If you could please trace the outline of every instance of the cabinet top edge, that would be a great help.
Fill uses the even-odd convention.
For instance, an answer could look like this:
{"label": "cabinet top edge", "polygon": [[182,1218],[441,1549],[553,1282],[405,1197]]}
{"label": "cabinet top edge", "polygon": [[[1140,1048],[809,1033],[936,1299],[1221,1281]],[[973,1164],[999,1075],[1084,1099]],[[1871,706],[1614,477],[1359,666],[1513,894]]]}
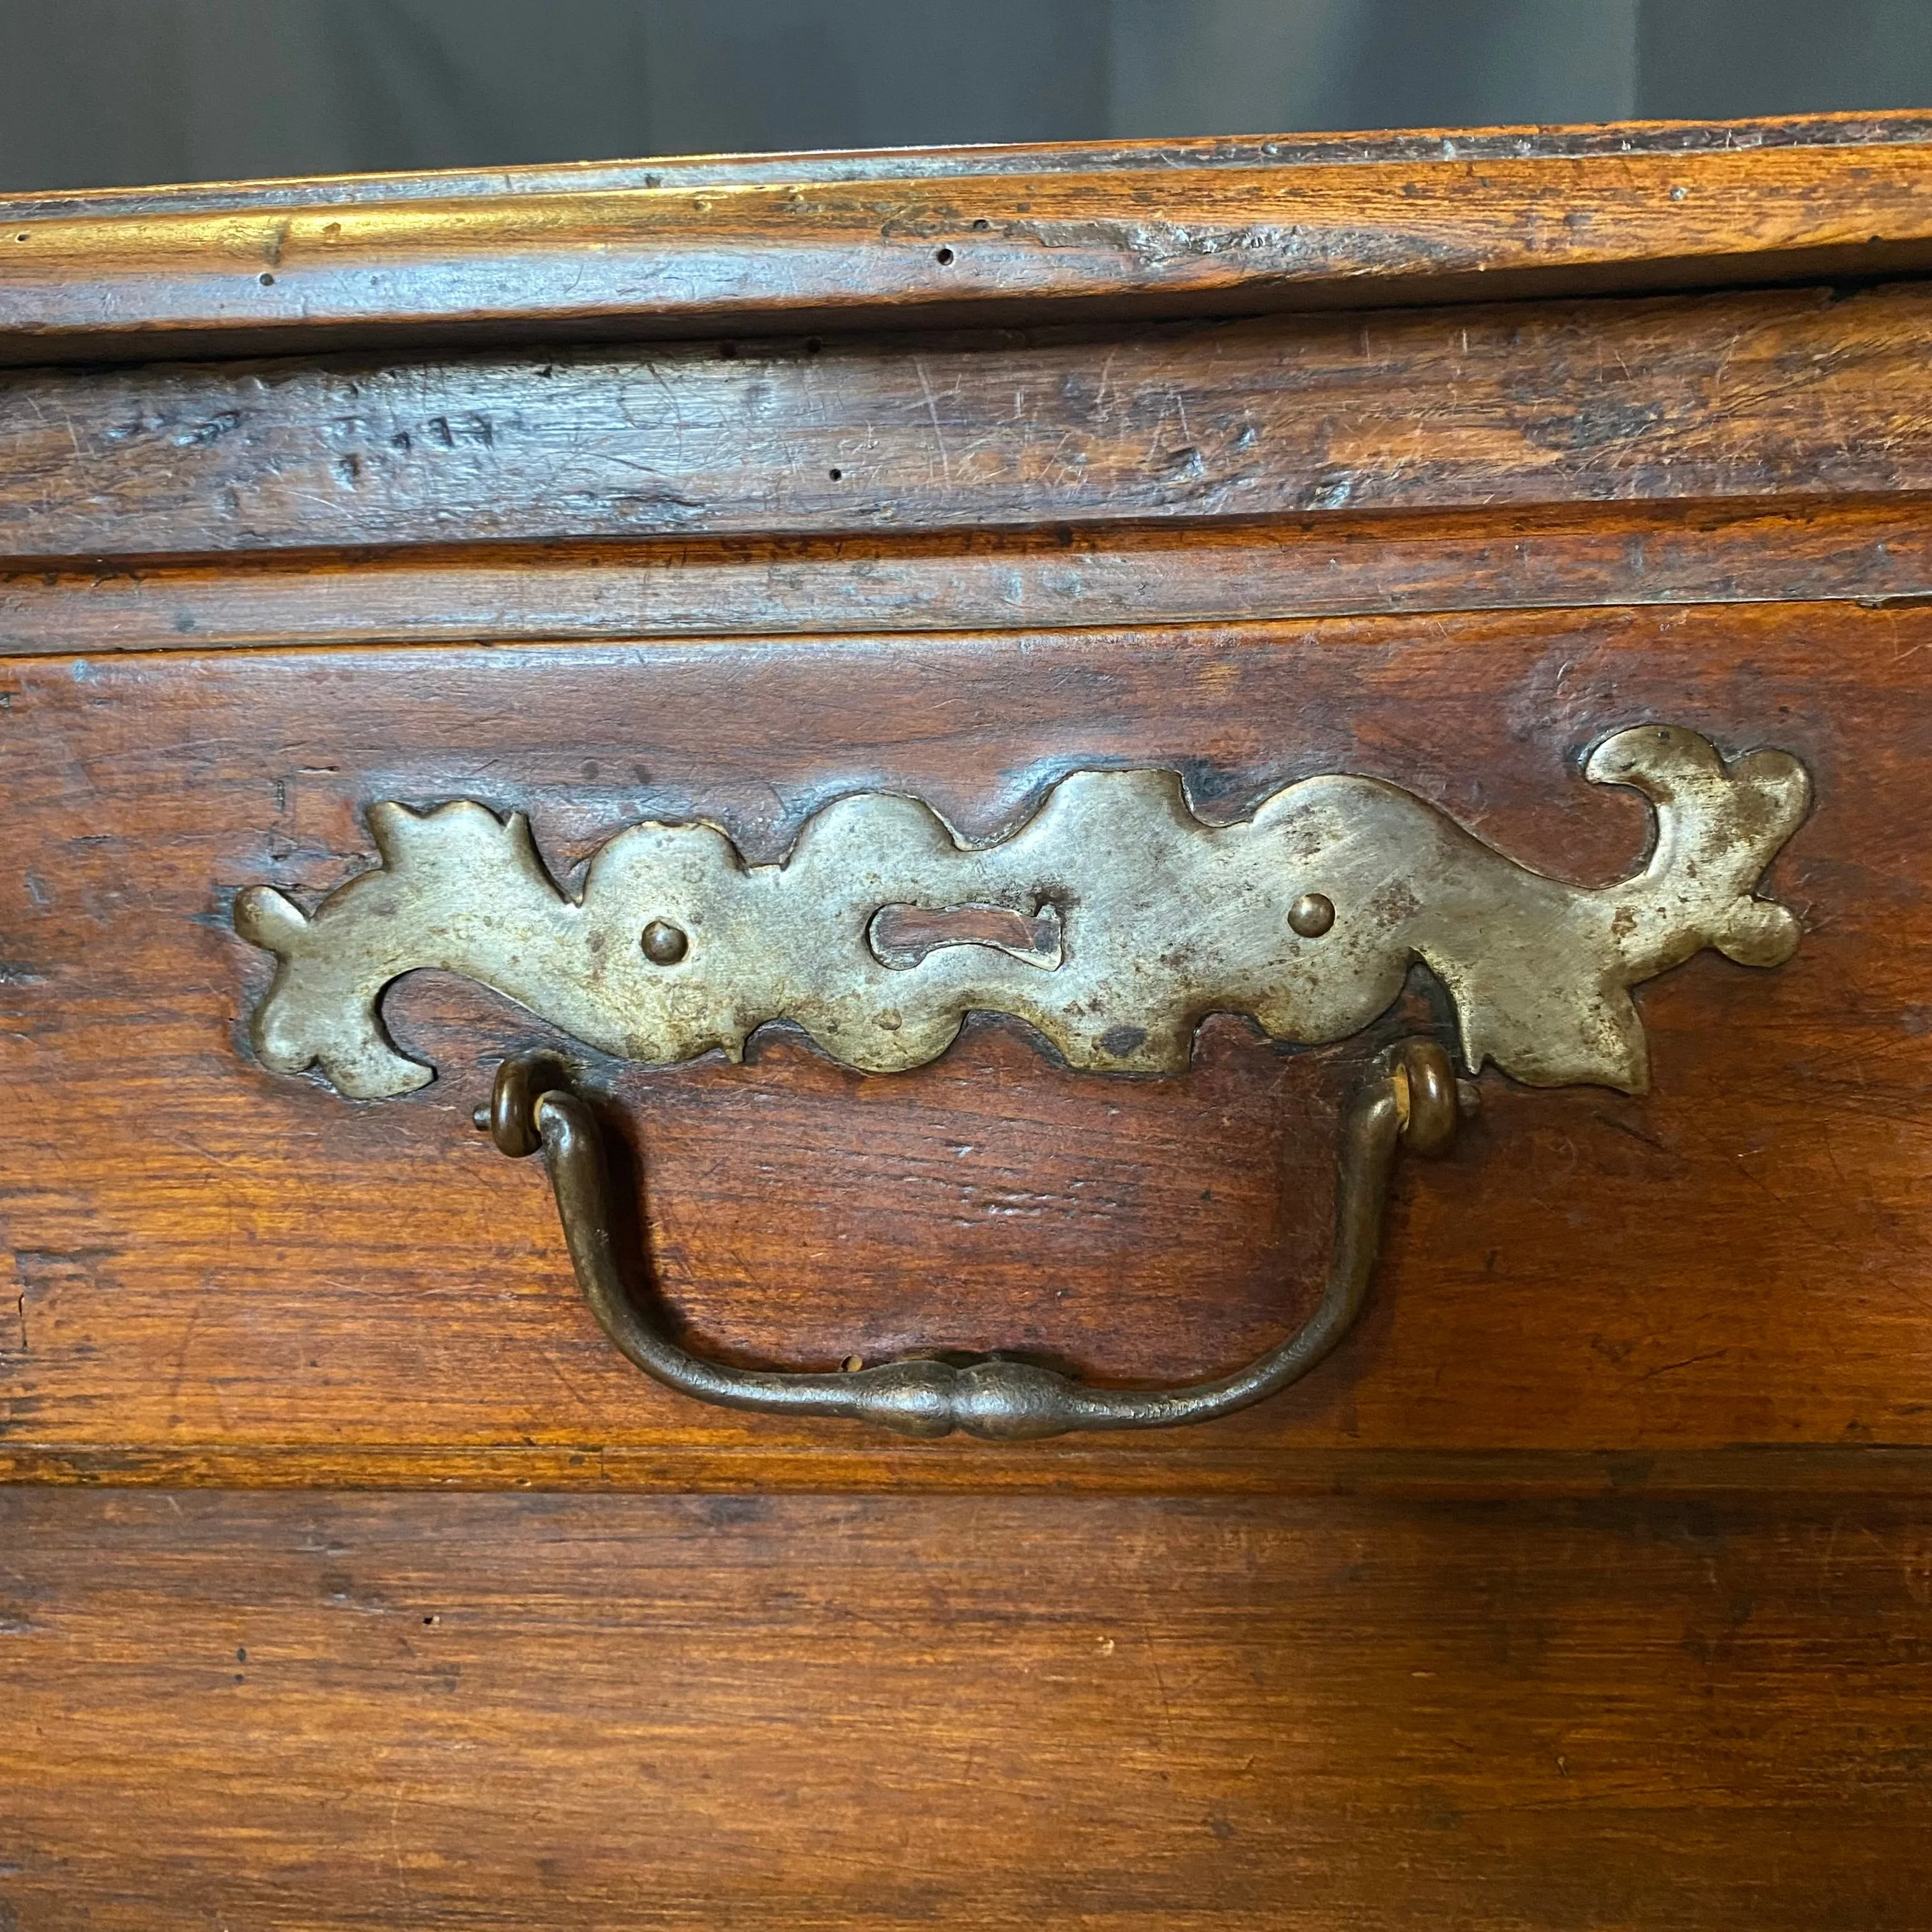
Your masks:
{"label": "cabinet top edge", "polygon": [[1335,131],[1160,139],[718,154],[0,194],[0,221],[224,212],[651,190],[916,180],[938,182],[991,175],[1096,175],[1163,169],[1181,175],[1222,170],[1532,159],[1560,160],[1626,155],[1772,153],[1795,148],[1850,148],[1932,144],[1932,110],[1840,112],[1730,121],[1669,120]]}
{"label": "cabinet top edge", "polygon": [[1724,123],[1674,122],[682,158],[0,196],[0,363],[14,364],[279,355],[370,345],[718,336],[1356,308],[1921,274],[1932,271],[1932,111]]}

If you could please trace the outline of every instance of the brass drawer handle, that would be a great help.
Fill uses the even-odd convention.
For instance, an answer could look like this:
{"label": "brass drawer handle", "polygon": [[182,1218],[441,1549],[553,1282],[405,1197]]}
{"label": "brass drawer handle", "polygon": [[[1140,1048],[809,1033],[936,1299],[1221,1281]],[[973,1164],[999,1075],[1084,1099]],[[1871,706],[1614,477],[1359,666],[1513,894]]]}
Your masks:
{"label": "brass drawer handle", "polygon": [[[1198,817],[1179,772],[1164,769],[1072,770],[1051,785],[1028,820],[983,845],[964,842],[930,804],[892,792],[851,791],[814,811],[780,862],[755,863],[716,824],[647,821],[619,830],[590,856],[580,888],[566,890],[546,866],[527,815],[458,799],[422,811],[391,799],[369,810],[380,862],[309,909],[263,884],[237,896],[235,929],[278,961],[249,1030],[260,1064],[286,1074],[316,1069],[352,1100],[402,1096],[436,1077],[388,1037],[380,1009],[386,987],[414,970],[453,970],[493,988],[597,1052],[663,1066],[743,1050],[760,1026],[790,1021],[834,1060],[871,1072],[902,1072],[938,1059],[973,1012],[1009,1014],[1036,1030],[1070,1066],[1105,1076],[1186,1071],[1198,1026],[1210,1013],[1246,1014],[1270,1037],[1312,1044],[1344,1039],[1386,1013],[1414,968],[1427,968],[1454,1004],[1461,1064],[1545,1087],[1586,1082],[1640,1094],[1649,1082],[1648,1044],[1631,989],[1709,946],[1744,965],[1778,966],[1799,944],[1798,916],[1756,890],[1766,868],[1809,808],[1809,776],[1790,752],[1758,748],[1730,760],[1694,729],[1647,722],[1610,733],[1588,752],[1584,778],[1641,792],[1653,808],[1654,842],[1637,871],[1600,885],[1574,885],[1515,862],[1415,793],[1357,772],[1304,777],[1226,824]],[[626,1293],[613,1253],[597,1126],[555,1060],[528,1056],[505,1064],[493,1106],[497,1144],[516,1155],[544,1148],[580,1284],[605,1329],[631,1360],[674,1389],[729,1407],[868,1419],[915,1436],[964,1430],[997,1440],[1197,1421],[1252,1403],[1306,1374],[1348,1329],[1366,1294],[1396,1150],[1439,1148],[1454,1128],[1458,1089],[1444,1049],[1418,1040],[1396,1047],[1348,1105],[1341,1132],[1336,1228],[1326,1293],[1302,1330],[1239,1374],[1166,1391],[1096,1389],[1015,1359],[908,1360],[833,1375],[746,1371],[704,1361],[678,1347]]]}
{"label": "brass drawer handle", "polygon": [[940,1437],[957,1430],[992,1441],[1030,1440],[1076,1431],[1164,1427],[1205,1420],[1255,1404],[1298,1381],[1322,1360],[1346,1335],[1365,1304],[1378,1247],[1388,1182],[1399,1149],[1437,1154],[1452,1142],[1460,1112],[1474,1109],[1475,1088],[1456,1078],[1448,1054],[1433,1040],[1414,1037],[1386,1051],[1346,1103],[1339,1136],[1334,1234],[1326,1288],[1313,1314],[1284,1342],[1237,1372],[1211,1380],[1160,1390],[1094,1388],[1027,1361],[994,1355],[960,1365],[921,1358],[839,1372],[790,1372],[739,1369],[696,1357],[674,1341],[626,1284],[614,1252],[601,1135],[589,1105],[568,1088],[564,1069],[546,1055],[518,1056],[500,1067],[488,1123],[498,1148],[516,1157],[542,1149],[580,1288],[601,1325],[623,1354],[649,1376],[684,1395],[733,1409],[863,1420],[916,1437]]}

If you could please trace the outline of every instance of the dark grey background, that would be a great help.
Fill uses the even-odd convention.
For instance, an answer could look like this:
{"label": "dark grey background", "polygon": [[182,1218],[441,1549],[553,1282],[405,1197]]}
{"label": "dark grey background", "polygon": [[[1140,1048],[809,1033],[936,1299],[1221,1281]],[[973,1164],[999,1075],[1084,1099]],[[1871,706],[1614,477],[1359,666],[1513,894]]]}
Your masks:
{"label": "dark grey background", "polygon": [[1932,0],[0,0],[5,104],[0,110],[0,188],[17,190],[720,152],[1679,117],[1712,118],[1932,106]]}

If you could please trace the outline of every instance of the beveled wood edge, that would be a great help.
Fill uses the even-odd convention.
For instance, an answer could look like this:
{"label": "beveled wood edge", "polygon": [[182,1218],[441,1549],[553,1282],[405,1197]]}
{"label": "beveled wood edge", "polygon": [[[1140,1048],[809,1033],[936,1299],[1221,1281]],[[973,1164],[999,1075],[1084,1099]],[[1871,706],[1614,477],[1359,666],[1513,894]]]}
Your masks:
{"label": "beveled wood edge", "polygon": [[305,353],[318,349],[742,334],[887,326],[928,328],[1355,308],[1913,274],[1932,270],[1932,119],[1880,123],[1907,138],[1658,147],[1640,142],[1552,154],[1527,136],[1504,136],[1504,152],[1439,136],[1423,153],[1354,152],[1347,160],[1245,158],[1177,166],[1159,150],[1106,149],[1088,166],[1047,167],[1039,150],[1000,151],[1000,169],[920,170],[912,154],[895,176],[763,172],[695,185],[647,169],[532,190],[512,175],[419,197],[358,195],[352,183],[290,184],[282,196],[208,205],[161,196],[0,204],[0,364]]}
{"label": "beveled wood edge", "polygon": [[1323,513],[1216,526],[1118,525],[1062,532],[932,532],[880,537],[410,547],[394,550],[274,553],[0,568],[0,659],[211,650],[806,639],[857,635],[1214,624],[1495,610],[1844,602],[1894,608],[1932,597],[1932,496],[1874,500],[1763,499],[1564,506],[1515,511]]}
{"label": "beveled wood edge", "polygon": [[1597,155],[1913,144],[1932,140],[1932,110],[1895,110],[1714,121],[1679,119],[1349,130],[1035,144],[991,142],[950,146],[711,154],[508,166],[55,190],[0,195],[0,220],[238,211],[470,199],[478,196],[916,178],[934,182],[982,175],[1217,168]]}
{"label": "beveled wood edge", "polygon": [[706,1493],[976,1493],[1305,1496],[1338,1495],[1445,1500],[1770,1492],[1825,1495],[1932,1496],[1932,1444],[1755,1444],[1666,1451],[1224,1448],[1201,1444],[1130,1449],[1079,1442],[990,1449],[957,1438],[913,1448],[854,1438],[820,1447],[686,1444],[423,1446],[384,1444],[0,1444],[0,1484],[22,1486]]}

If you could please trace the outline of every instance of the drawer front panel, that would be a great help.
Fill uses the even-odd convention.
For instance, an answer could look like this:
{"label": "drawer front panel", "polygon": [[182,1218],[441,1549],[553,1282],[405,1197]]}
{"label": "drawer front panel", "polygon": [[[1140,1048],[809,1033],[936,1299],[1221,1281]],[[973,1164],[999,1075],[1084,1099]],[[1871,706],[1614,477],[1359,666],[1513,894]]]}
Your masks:
{"label": "drawer front panel", "polygon": [[1932,1925],[1922,1714],[1932,1684],[1927,1605],[1932,1526],[1924,1504],[1780,1501],[1427,1505],[1342,1498],[1203,1504],[1159,1499],[0,1495],[0,1610],[15,1733],[33,1744],[0,1760],[0,1902],[24,1927],[134,1932],[224,1922],[308,1929],[555,1924],[1006,1928],[1094,1921],[1136,1932],[1186,1922],[1315,1932],[1600,1925],[1661,1932],[1785,1932]]}
{"label": "drawer front panel", "polygon": [[[1384,1454],[1694,1454],[1759,1444],[1842,1454],[1931,1444],[1924,1135],[1927,703],[1912,674],[1932,615],[1832,604],[1481,614],[1102,633],[502,649],[265,651],[15,662],[2,717],[22,871],[8,880],[10,1161],[4,1212],[20,1284],[18,1333],[0,1337],[10,1467],[20,1472],[218,1471],[264,1480],[953,1481],[1292,1482]],[[1392,778],[1528,866],[1586,884],[1624,875],[1642,860],[1648,818],[1636,795],[1584,784],[1580,758],[1609,731],[1660,719],[1703,731],[1728,754],[1774,743],[1804,761],[1817,801],[1765,885],[1808,928],[1790,963],[1762,973],[1705,954],[1638,992],[1656,1082],[1641,1099],[1586,1087],[1534,1092],[1487,1076],[1483,1109],[1445,1162],[1401,1171],[1375,1300],[1336,1358],[1284,1398],[1194,1435],[1007,1449],[902,1447],[848,1428],[700,1409],[643,1381],[611,1351],[577,1298],[540,1172],[503,1162],[469,1124],[504,1053],[550,1040],[633,1122],[664,1292],[694,1345],[733,1360],[824,1367],[927,1347],[1036,1350],[1102,1381],[1216,1373],[1255,1354],[1307,1311],[1325,1245],[1336,1108],[1370,1045],[1446,1012],[1420,976],[1379,1030],[1330,1049],[1286,1051],[1232,1018],[1209,1022],[1188,1075],[1133,1081],[1068,1072],[1012,1021],[982,1019],[938,1063],[893,1076],[858,1076],[778,1028],[734,1067],[716,1058],[666,1072],[600,1062],[506,1001],[444,976],[415,975],[389,995],[392,1030],[443,1077],[407,1099],[358,1104],[252,1060],[243,1025],[269,963],[232,931],[236,890],[270,881],[305,903],[371,864],[368,806],[470,798],[526,812],[559,878],[623,825],[646,818],[712,819],[755,861],[777,859],[814,808],[858,788],[915,794],[974,840],[1012,827],[1067,770],[1117,765],[1176,768],[1204,818],[1236,818],[1286,781],[1333,770]]]}

